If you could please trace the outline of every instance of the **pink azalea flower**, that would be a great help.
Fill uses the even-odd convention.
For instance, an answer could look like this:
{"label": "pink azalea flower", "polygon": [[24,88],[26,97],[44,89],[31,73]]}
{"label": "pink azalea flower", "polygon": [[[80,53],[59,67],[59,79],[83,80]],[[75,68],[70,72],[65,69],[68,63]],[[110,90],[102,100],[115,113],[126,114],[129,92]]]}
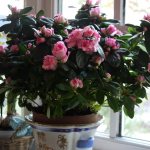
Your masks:
{"label": "pink azalea flower", "polygon": [[67,44],[68,48],[74,47],[77,46],[78,40],[79,42],[82,38],[82,29],[77,29],[73,30],[68,36],[68,40],[67,38],[65,41]]}
{"label": "pink azalea flower", "polygon": [[32,43],[28,43],[27,48],[28,46],[28,50],[29,49],[33,47],[33,44]]}
{"label": "pink azalea flower", "polygon": [[93,35],[95,31],[93,29],[92,30],[90,26],[86,26],[83,30],[82,33],[83,31],[83,36],[85,37],[89,37],[93,36]]}
{"label": "pink azalea flower", "polygon": [[105,59],[100,56],[96,56],[98,55],[92,57],[92,62],[98,65],[99,66],[104,60]]}
{"label": "pink azalea flower", "polygon": [[60,14],[56,15],[54,18],[54,22],[59,24],[60,23],[68,23],[67,19],[62,15]]}
{"label": "pink azalea flower", "polygon": [[113,49],[118,49],[119,48],[119,44],[118,46],[116,39],[112,38],[106,38],[105,40],[105,44]]}
{"label": "pink azalea flower", "polygon": [[89,54],[90,54],[97,51],[98,43],[92,40],[83,40],[79,43],[82,44],[80,46],[83,51]]}
{"label": "pink azalea flower", "polygon": [[92,8],[90,11],[90,16],[95,17],[99,17],[101,12],[99,7],[94,7],[96,8]]}
{"label": "pink azalea flower", "polygon": [[99,5],[101,1],[102,0],[96,0],[96,1],[95,5]]}
{"label": "pink azalea flower", "polygon": [[62,63],[66,63],[70,55],[70,53],[69,51],[67,55],[64,55],[66,56],[62,58],[61,61]]}
{"label": "pink azalea flower", "polygon": [[36,40],[36,44],[40,44],[45,42],[45,38],[43,37],[37,37]]}
{"label": "pink azalea flower", "polygon": [[79,79],[79,78],[75,78],[71,80],[70,83],[71,87],[75,88],[75,89],[79,88],[83,88],[83,84],[82,80]]}
{"label": "pink azalea flower", "polygon": [[10,48],[11,51],[14,52],[18,52],[19,50],[19,49],[18,45],[12,45]]}
{"label": "pink azalea flower", "polygon": [[86,0],[86,4],[88,5],[92,5],[93,4],[93,0]]}
{"label": "pink azalea flower", "polygon": [[137,78],[137,81],[141,84],[145,82],[145,77],[143,75],[139,75]]}
{"label": "pink azalea flower", "polygon": [[12,14],[15,14],[20,12],[20,9],[17,9],[17,7],[11,7],[11,10]]}
{"label": "pink azalea flower", "polygon": [[150,63],[148,63],[147,71],[150,73]]}
{"label": "pink azalea flower", "polygon": [[54,33],[54,29],[52,27],[51,29],[47,28],[44,26],[40,29],[40,30],[42,34],[46,37],[49,37],[53,35]]}
{"label": "pink azalea flower", "polygon": [[58,63],[56,57],[55,57],[51,55],[46,55],[44,58],[42,68],[45,70],[56,70],[57,69],[57,65]]}
{"label": "pink azalea flower", "polygon": [[130,99],[134,102],[136,102],[136,96],[132,95],[131,94]]}
{"label": "pink azalea flower", "polygon": [[54,45],[54,46],[52,50],[52,54],[59,60],[65,59],[63,58],[66,57],[67,49],[67,48],[64,43],[63,41],[59,41],[55,44]]}
{"label": "pink azalea flower", "polygon": [[113,25],[109,25],[106,30],[107,30],[107,33],[111,35],[115,35],[117,32],[117,28]]}
{"label": "pink azalea flower", "polygon": [[0,54],[1,54],[5,53],[5,49],[4,46],[0,46]]}
{"label": "pink azalea flower", "polygon": [[107,72],[105,75],[107,79],[110,79],[111,78],[111,74]]}
{"label": "pink azalea flower", "polygon": [[28,49],[25,54],[28,55],[32,54],[31,53]]}
{"label": "pink azalea flower", "polygon": [[150,21],[150,13],[145,15],[144,16],[144,20]]}
{"label": "pink azalea flower", "polygon": [[47,18],[44,16],[40,16],[41,19]]}

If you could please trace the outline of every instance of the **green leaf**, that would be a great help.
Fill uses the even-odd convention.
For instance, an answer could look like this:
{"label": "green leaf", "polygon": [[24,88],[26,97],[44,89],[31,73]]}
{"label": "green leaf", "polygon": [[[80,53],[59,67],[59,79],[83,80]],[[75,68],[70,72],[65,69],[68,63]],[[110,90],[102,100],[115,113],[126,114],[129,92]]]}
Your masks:
{"label": "green leaf", "polygon": [[1,88],[0,89],[0,94],[1,94],[9,90],[11,88],[7,87],[3,87]]}
{"label": "green leaf", "polygon": [[64,84],[60,84],[62,83],[56,85],[56,86],[59,90],[63,91],[67,91],[71,89],[70,87]]}
{"label": "green leaf", "polygon": [[114,19],[108,19],[103,21],[104,22],[115,23],[119,23],[119,21]]}
{"label": "green leaf", "polygon": [[13,7],[9,4],[8,3],[8,8],[11,9]]}
{"label": "green leaf", "polygon": [[116,53],[118,53],[122,55],[128,55],[129,53],[129,51],[125,48],[118,48],[120,49],[116,50]]}
{"label": "green leaf", "polygon": [[96,94],[96,98],[99,104],[102,105],[104,103],[105,97],[105,92],[101,90],[98,90]]}
{"label": "green leaf", "polygon": [[143,27],[147,26],[145,27],[150,27],[150,22],[147,20],[141,20],[141,26],[145,26]]}
{"label": "green leaf", "polygon": [[125,108],[127,107],[123,107],[123,108],[125,115],[130,116],[128,117],[133,118],[134,116],[134,110],[129,110]]}
{"label": "green leaf", "polygon": [[76,100],[76,97],[73,98],[68,101],[67,102],[67,109],[66,107],[65,111],[68,111],[76,107],[80,104],[80,101]]}
{"label": "green leaf", "polygon": [[140,44],[136,45],[143,51],[146,53],[148,53],[146,47],[144,45]]}
{"label": "green leaf", "polygon": [[[132,37],[132,34],[125,34],[118,37],[118,38],[123,41],[120,42],[124,42],[124,40],[127,40]],[[118,39],[117,40],[118,42]]]}
{"label": "green leaf", "polygon": [[22,43],[19,44],[19,48],[20,52],[19,50],[20,54],[25,54],[25,53],[27,50],[26,46]]}
{"label": "green leaf", "polygon": [[110,53],[112,54],[109,54],[107,58],[107,62],[113,67],[119,67],[120,63],[121,63],[121,59],[119,54],[115,53]]}
{"label": "green leaf", "polygon": [[144,98],[147,96],[146,91],[144,87],[140,87],[136,89],[135,94],[137,97]]}
{"label": "green leaf", "polygon": [[79,68],[83,68],[87,65],[89,57],[90,56],[85,53],[81,51],[77,51],[76,58],[76,62]]}
{"label": "green leaf", "polygon": [[32,9],[32,7],[27,7],[23,9],[20,11],[21,16],[23,14],[29,13]]}
{"label": "green leaf", "polygon": [[21,23],[24,25],[28,25],[26,26],[32,25],[36,25],[36,21],[33,17],[27,16],[21,18]]}
{"label": "green leaf", "polygon": [[114,110],[112,111],[116,112],[120,110],[118,99],[115,97],[111,96],[109,97],[108,95],[107,99],[109,106]]}
{"label": "green leaf", "polygon": [[66,100],[70,99],[69,100],[73,98],[74,94],[72,90],[72,92],[70,91],[65,93],[64,91],[64,94],[62,94],[63,99],[68,99]]}
{"label": "green leaf", "polygon": [[39,18],[44,15],[44,10],[40,10],[36,15],[36,18]]}
{"label": "green leaf", "polygon": [[4,24],[4,25],[0,27],[0,32],[4,32],[3,31],[6,33],[10,32],[11,28],[12,30],[12,26],[9,22],[9,24]]}
{"label": "green leaf", "polygon": [[102,58],[105,58],[105,55],[102,47],[99,45],[97,49],[98,52]]}
{"label": "green leaf", "polygon": [[83,104],[84,103],[88,102],[87,101],[85,97],[78,93],[77,97],[77,101],[78,101]]}

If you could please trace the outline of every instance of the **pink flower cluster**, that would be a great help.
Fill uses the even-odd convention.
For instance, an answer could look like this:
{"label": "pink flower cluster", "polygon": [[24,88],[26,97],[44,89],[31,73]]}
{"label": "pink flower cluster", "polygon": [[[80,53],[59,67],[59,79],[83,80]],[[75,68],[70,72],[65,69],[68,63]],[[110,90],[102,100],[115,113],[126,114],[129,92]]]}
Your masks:
{"label": "pink flower cluster", "polygon": [[[40,28],[41,29],[36,31],[38,32],[35,32],[36,40],[36,44],[40,44],[45,42],[46,40],[46,38],[51,37],[53,34],[54,36],[54,29],[53,28],[49,29],[51,28],[47,28],[44,26]],[[37,33],[38,33],[38,34],[37,35]],[[39,36],[40,35],[42,36]]]}
{"label": "pink flower cluster", "polygon": [[79,79],[79,78],[75,78],[71,80],[70,83],[71,87],[73,87],[75,89],[79,88],[83,88],[83,84],[82,80]]}
{"label": "pink flower cluster", "polygon": [[57,68],[58,61],[61,61],[61,63],[66,63],[68,59],[69,55],[68,51],[67,53],[67,48],[64,43],[63,41],[59,41],[55,44],[54,45],[54,46],[52,50],[52,55],[46,55],[44,58],[42,68],[45,70],[56,70]]}
{"label": "pink flower cluster", "polygon": [[74,47],[78,47],[76,48],[81,49],[85,52],[89,54],[90,54],[97,51],[98,44],[100,40],[101,37],[97,31],[93,29],[89,26],[87,26],[82,29],[76,29],[71,32],[68,36],[68,39],[66,39],[67,45],[69,48]]}
{"label": "pink flower cluster", "polygon": [[150,21],[150,14],[146,14],[145,16],[144,14],[144,19],[148,21]]}
{"label": "pink flower cluster", "polygon": [[120,47],[116,40],[117,39],[111,38],[105,38],[105,42],[106,46],[107,46],[112,49],[115,50],[119,48]]}
{"label": "pink flower cluster", "polygon": [[104,61],[104,60],[105,59],[100,56],[96,55],[92,57],[91,61],[98,66]]}
{"label": "pink flower cluster", "polygon": [[19,51],[19,49],[18,45],[12,45],[10,48],[11,51],[15,53]]}
{"label": "pink flower cluster", "polygon": [[0,46],[0,54],[1,54],[5,53],[5,49],[4,46]]}
{"label": "pink flower cluster", "polygon": [[106,28],[102,28],[101,31],[103,34],[108,35],[114,36],[115,35],[122,35],[122,32],[119,30],[113,25],[110,25]]}
{"label": "pink flower cluster", "polygon": [[20,9],[17,9],[17,7],[11,7],[11,10],[12,14],[15,14],[20,12]]}
{"label": "pink flower cluster", "polygon": [[53,35],[54,35],[54,29],[53,28],[49,29],[51,28],[46,28],[44,25],[43,28],[42,26],[40,30],[41,32],[45,37],[49,37]]}
{"label": "pink flower cluster", "polygon": [[[102,0],[94,0],[96,1],[92,0],[86,0],[86,4],[89,5],[95,5],[93,4],[98,5],[99,5],[101,1]],[[94,2],[95,2],[95,3],[94,4]]]}
{"label": "pink flower cluster", "polygon": [[57,65],[58,63],[56,57],[55,57],[51,55],[46,55],[44,58],[42,68],[45,70],[53,70],[53,71],[57,69]]}
{"label": "pink flower cluster", "polygon": [[90,12],[90,16],[93,17],[99,17],[101,12],[100,9],[100,7],[93,7],[95,8],[91,8]]}
{"label": "pink flower cluster", "polygon": [[68,24],[68,21],[63,15],[59,14],[54,17],[54,22],[59,24],[64,23]]}
{"label": "pink flower cluster", "polygon": [[55,57],[63,63],[67,62],[69,55],[68,53],[67,55],[67,48],[64,43],[63,41],[60,41],[55,44],[54,45],[54,49],[53,47],[52,53]]}

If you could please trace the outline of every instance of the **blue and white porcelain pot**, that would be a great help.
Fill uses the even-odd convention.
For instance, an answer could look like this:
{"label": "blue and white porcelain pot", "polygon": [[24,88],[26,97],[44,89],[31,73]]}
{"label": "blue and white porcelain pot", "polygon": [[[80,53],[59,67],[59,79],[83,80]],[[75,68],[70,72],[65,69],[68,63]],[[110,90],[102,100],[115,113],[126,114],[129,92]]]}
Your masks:
{"label": "blue and white porcelain pot", "polygon": [[[35,140],[36,149],[39,150],[91,150],[93,149],[94,139],[94,135],[97,128],[100,124],[100,121],[94,122],[96,123],[80,124],[74,124],[76,125],[70,124],[62,124],[64,125],[58,124],[59,125],[51,124],[53,125],[47,124],[48,125],[44,124],[37,123],[32,121],[32,118],[29,117],[31,116],[27,116],[26,119],[29,123],[32,126]],[[100,120],[101,116],[99,119]]]}

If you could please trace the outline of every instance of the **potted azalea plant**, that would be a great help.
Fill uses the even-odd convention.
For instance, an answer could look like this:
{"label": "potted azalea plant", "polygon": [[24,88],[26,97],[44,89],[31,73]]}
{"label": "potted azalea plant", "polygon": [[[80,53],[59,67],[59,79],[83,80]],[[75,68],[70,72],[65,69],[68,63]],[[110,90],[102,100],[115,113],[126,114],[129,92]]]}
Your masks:
{"label": "potted azalea plant", "polygon": [[[39,140],[38,147],[56,149],[67,149],[88,148],[91,150],[93,145],[93,135],[94,131],[99,124],[98,122],[102,117],[97,113],[103,105],[107,105],[116,112],[121,111],[123,109],[126,115],[132,118],[134,117],[134,107],[142,102],[142,99],[146,97],[146,89],[150,83],[150,67],[149,58],[150,48],[149,43],[150,33],[150,21],[149,16],[145,16],[144,20],[141,20],[141,26],[128,25],[128,33],[124,34],[115,27],[115,24],[119,23],[117,20],[107,19],[105,14],[100,11],[98,0],[94,4],[92,0],[87,0],[78,11],[75,20],[69,21],[61,15],[57,15],[53,18],[46,18],[42,10],[35,15],[26,15],[33,8],[29,7],[19,10],[15,7],[9,6],[11,13],[6,19],[9,23],[0,27],[0,32],[4,31],[8,36],[7,47],[0,47],[0,73],[2,77],[0,87],[0,95],[4,96],[7,91],[13,100],[18,99],[20,107],[24,107],[33,112],[33,121],[30,117],[28,119],[34,128],[39,130],[35,132],[35,138]],[[48,123],[54,126],[47,125],[43,126],[33,122]],[[77,132],[79,134],[76,138],[73,134]],[[54,139],[51,143],[45,139]],[[70,136],[75,138],[71,138],[76,142],[71,142]],[[53,124],[59,125],[58,130]],[[51,131],[51,137],[46,131]],[[71,126],[63,126],[68,124]],[[57,130],[58,134],[54,134]],[[88,129],[88,133],[84,132]],[[40,131],[42,128],[44,131]]]}

